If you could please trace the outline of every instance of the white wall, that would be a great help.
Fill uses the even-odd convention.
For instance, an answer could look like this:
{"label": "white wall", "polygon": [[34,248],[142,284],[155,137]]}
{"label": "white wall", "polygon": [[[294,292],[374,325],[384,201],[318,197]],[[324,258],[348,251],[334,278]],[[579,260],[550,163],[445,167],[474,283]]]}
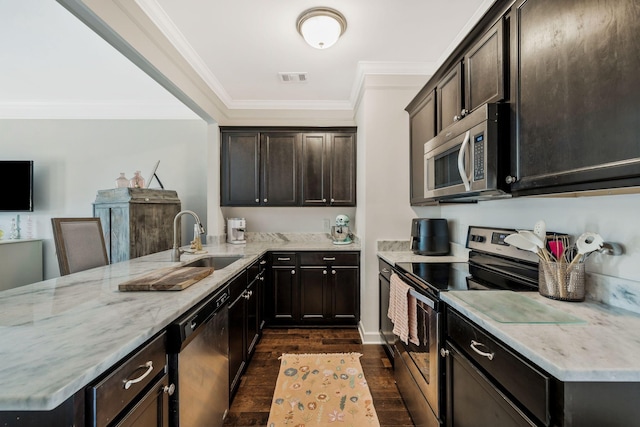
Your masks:
{"label": "white wall", "polygon": [[[378,325],[378,279],[377,240],[408,240],[410,235],[410,224],[415,215],[409,204],[409,115],[403,110],[424,83],[424,77],[400,76],[368,76],[365,82],[365,88],[357,110],[358,138],[358,178],[357,182],[358,200],[357,214],[358,232],[362,242],[361,261],[361,331],[365,342],[379,342]],[[435,214],[439,214],[438,208],[434,208]]]}
{"label": "white wall", "polygon": [[[640,194],[590,197],[540,198],[520,198],[479,202],[471,205],[442,205],[440,214],[450,222],[451,240],[464,245],[467,231],[469,225],[489,226],[532,229],[536,221],[542,219],[547,225],[547,230],[562,233],[567,233],[575,237],[586,231],[598,232],[607,241],[621,243],[625,248],[625,255],[616,257],[594,254],[587,260],[586,267],[587,271],[640,282],[640,227],[637,214],[640,210]],[[429,208],[415,208],[417,216],[426,216],[430,213]]]}
{"label": "white wall", "polygon": [[[34,223],[34,237],[43,239],[45,279],[57,277],[59,273],[52,235],[50,218],[61,216],[93,216],[92,206],[98,190],[115,187],[115,180],[121,171],[129,178],[139,169],[146,180],[156,161],[161,160],[157,173],[166,189],[177,190],[183,209],[193,210],[206,222],[207,176],[207,124],[201,120],[0,120],[0,132],[2,144],[0,158],[34,160],[34,212],[30,213]],[[8,238],[10,223],[16,214],[4,213],[0,215],[0,226],[5,232],[4,239]],[[183,226],[183,245],[192,239],[192,224],[185,220]],[[24,221],[29,213],[20,213],[20,218]],[[151,188],[159,188],[158,182],[154,181]],[[3,183],[6,191],[10,183]]]}

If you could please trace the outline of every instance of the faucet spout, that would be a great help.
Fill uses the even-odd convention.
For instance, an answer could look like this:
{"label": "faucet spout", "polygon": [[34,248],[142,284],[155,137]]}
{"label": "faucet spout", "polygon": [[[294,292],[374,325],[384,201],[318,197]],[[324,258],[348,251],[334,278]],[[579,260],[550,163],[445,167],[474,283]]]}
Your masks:
{"label": "faucet spout", "polygon": [[193,216],[195,220],[197,228],[201,234],[205,234],[205,230],[201,223],[200,219],[196,213],[190,210],[183,210],[176,214],[173,223],[173,247],[171,253],[171,261],[180,261],[180,256],[184,251],[179,248],[179,244],[177,240],[178,231],[178,223],[181,216],[185,214],[189,214]]}

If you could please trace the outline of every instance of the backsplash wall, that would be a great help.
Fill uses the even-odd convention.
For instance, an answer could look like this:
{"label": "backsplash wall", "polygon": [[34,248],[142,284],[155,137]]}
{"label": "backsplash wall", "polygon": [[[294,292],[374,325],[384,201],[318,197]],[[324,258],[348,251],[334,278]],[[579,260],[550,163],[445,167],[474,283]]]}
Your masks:
{"label": "backsplash wall", "polygon": [[[623,195],[580,197],[527,197],[479,202],[475,204],[440,205],[440,217],[448,219],[452,241],[464,245],[469,225],[500,227],[520,229],[532,229],[536,221],[542,219],[547,223],[547,230],[570,234],[574,239],[585,231],[593,231],[599,233],[605,240],[622,244],[625,250],[622,256],[608,256],[596,253],[589,257],[586,264],[588,298],[599,300],[608,304],[640,312],[640,227],[637,219],[640,206],[640,194]],[[436,216],[432,207],[415,207],[417,217]]]}

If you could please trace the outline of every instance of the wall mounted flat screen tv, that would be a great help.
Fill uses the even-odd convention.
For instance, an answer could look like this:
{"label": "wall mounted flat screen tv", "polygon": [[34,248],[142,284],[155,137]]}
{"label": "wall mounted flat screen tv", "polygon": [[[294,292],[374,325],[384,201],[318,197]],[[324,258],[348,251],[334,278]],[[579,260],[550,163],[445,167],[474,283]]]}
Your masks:
{"label": "wall mounted flat screen tv", "polygon": [[0,182],[2,182],[6,189],[0,199],[0,212],[33,212],[33,161],[29,160],[0,160]]}

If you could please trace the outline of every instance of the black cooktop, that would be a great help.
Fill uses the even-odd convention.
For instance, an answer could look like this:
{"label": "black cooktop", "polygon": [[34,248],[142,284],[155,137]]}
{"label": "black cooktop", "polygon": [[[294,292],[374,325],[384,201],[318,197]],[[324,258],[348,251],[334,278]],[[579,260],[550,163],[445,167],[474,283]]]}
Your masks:
{"label": "black cooktop", "polygon": [[419,286],[424,290],[428,290],[437,294],[442,291],[457,290],[468,290],[467,279],[469,272],[468,264],[464,262],[437,263],[416,262],[401,262],[396,264],[396,268],[415,284]]}
{"label": "black cooktop", "polygon": [[396,270],[413,284],[418,291],[433,293],[437,296],[440,292],[454,290],[479,290],[502,289],[517,291],[536,291],[538,278],[537,259],[535,254],[515,248],[504,242],[504,238],[517,230],[496,228],[471,226],[469,229],[466,248],[470,249],[469,262],[404,262],[396,263]]}

